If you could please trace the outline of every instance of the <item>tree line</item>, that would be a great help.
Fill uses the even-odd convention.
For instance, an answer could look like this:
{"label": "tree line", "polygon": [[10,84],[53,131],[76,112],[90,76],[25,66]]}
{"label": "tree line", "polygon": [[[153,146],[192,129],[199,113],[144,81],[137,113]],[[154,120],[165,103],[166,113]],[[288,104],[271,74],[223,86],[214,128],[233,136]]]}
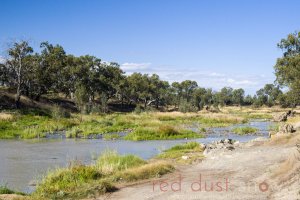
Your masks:
{"label": "tree line", "polygon": [[[157,74],[150,75],[146,74],[136,73],[126,76],[118,63],[112,62],[104,62],[100,59],[94,56],[87,55],[81,56],[76,56],[66,53],[62,46],[50,44],[49,42],[44,42],[40,44],[40,52],[35,52],[26,40],[14,43],[7,51],[8,57],[5,62],[0,64],[0,85],[7,87],[15,92],[15,103],[17,108],[20,108],[20,98],[22,94],[38,101],[42,95],[53,93],[63,94],[67,98],[74,100],[79,110],[86,112],[91,112],[94,108],[102,112],[106,112],[108,103],[112,101],[117,101],[121,106],[132,105],[138,105],[144,109],[164,107],[170,107],[184,112],[193,111],[198,111],[203,109],[216,108],[220,106],[235,105],[244,106],[242,105],[264,106],[282,105],[286,107],[299,105],[300,101],[300,32],[289,34],[286,39],[282,39],[278,46],[283,52],[283,56],[277,60],[275,67],[275,73],[277,78],[274,84],[267,84],[254,95],[245,95],[244,89],[234,89],[230,87],[225,87],[218,91],[213,91],[212,89],[200,87],[195,81],[189,80],[170,83],[161,79]],[[282,92],[281,87],[289,88],[287,92]]]}

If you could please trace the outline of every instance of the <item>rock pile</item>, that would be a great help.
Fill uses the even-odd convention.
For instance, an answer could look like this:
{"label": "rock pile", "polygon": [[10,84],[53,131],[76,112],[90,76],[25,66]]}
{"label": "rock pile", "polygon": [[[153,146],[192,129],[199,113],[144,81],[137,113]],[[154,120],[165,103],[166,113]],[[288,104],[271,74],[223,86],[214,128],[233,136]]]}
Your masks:
{"label": "rock pile", "polygon": [[269,137],[273,138],[271,137],[275,136],[279,136],[291,133],[293,133],[297,130],[296,129],[292,124],[284,124],[279,127],[279,131],[277,132],[271,132],[269,133]]}
{"label": "rock pile", "polygon": [[230,150],[230,151],[234,150],[239,143],[238,141],[235,141],[231,139],[221,139],[223,140],[216,141],[209,144],[204,145],[204,154],[206,154],[212,151],[213,150]]}
{"label": "rock pile", "polygon": [[293,125],[289,124],[285,124],[279,127],[279,132],[284,133],[292,133],[296,131]]}
{"label": "rock pile", "polygon": [[295,115],[295,111],[290,110],[284,113],[279,114],[274,116],[274,118],[273,118],[275,122],[282,122],[287,121],[288,117],[293,117]]}

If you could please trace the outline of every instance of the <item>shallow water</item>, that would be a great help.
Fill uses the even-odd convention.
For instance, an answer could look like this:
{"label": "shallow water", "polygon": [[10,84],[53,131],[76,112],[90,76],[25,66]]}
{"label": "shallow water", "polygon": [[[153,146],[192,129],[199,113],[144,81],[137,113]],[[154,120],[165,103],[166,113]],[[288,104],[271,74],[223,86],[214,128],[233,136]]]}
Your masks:
{"label": "shallow water", "polygon": [[[49,170],[59,167],[63,167],[67,166],[69,162],[75,159],[87,164],[91,163],[100,153],[107,149],[113,149],[122,154],[135,154],[145,159],[149,159],[164,150],[176,144],[183,143],[188,140],[183,140],[144,141],[136,142],[123,140],[107,141],[100,139],[71,139],[58,138],[54,139],[19,140],[0,140],[0,184],[7,184],[7,186],[16,190],[26,192],[30,192],[35,189],[29,184],[34,180],[38,180]],[[210,134],[205,138],[189,140],[203,143],[207,143],[225,138],[229,138],[245,142],[261,136],[266,137],[268,136],[268,128],[271,124],[271,122],[261,121],[249,122],[251,123],[235,126],[246,126],[248,125],[259,128],[259,135],[247,136],[240,136],[230,133],[232,127],[224,128],[214,128],[210,130]]]}

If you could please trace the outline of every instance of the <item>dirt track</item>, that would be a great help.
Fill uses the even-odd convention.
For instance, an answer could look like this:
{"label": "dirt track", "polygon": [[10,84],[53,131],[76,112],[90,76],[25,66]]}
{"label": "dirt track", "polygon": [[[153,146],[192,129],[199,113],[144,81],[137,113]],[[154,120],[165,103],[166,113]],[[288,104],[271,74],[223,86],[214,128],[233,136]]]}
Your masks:
{"label": "dirt track", "polygon": [[[206,159],[200,163],[190,166],[181,167],[174,173],[163,177],[159,179],[125,187],[114,193],[97,198],[99,199],[131,199],[151,199],[155,200],[192,199],[210,200],[227,199],[259,200],[270,199],[287,199],[289,200],[300,199],[300,196],[297,196],[300,189],[300,183],[298,178],[285,186],[277,185],[278,181],[273,174],[281,163],[285,161],[290,155],[294,154],[296,149],[294,145],[255,145],[252,143],[251,145],[247,144],[233,151],[221,152],[217,152],[207,155]],[[201,176],[201,192],[199,185],[200,174]],[[183,178],[180,183],[179,179],[180,174]],[[210,187],[213,182],[213,188]],[[205,182],[207,187],[205,188]]]}

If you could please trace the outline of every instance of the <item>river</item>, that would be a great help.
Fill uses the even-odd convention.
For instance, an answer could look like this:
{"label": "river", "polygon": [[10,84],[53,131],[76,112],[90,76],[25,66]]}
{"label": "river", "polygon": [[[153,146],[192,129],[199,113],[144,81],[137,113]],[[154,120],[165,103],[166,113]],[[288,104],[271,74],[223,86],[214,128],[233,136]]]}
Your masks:
{"label": "river", "polygon": [[[141,158],[148,159],[156,155],[165,149],[166,149],[177,144],[187,142],[186,140],[171,140],[141,141],[137,142],[122,140],[123,139],[110,141],[99,139],[71,139],[59,138],[51,139],[43,138],[45,139],[21,140],[0,140],[0,185],[6,185],[11,188],[20,191],[29,193],[34,190],[34,186],[29,186],[36,180],[40,180],[43,175],[49,170],[55,169],[57,167],[66,167],[70,161],[77,160],[81,161],[82,163],[89,164],[100,154],[107,149],[112,149],[117,151],[121,154],[134,154],[141,157]],[[202,143],[207,143],[225,138],[230,138],[243,142],[251,140],[257,137],[268,137],[268,128],[271,124],[271,122],[263,121],[254,121],[247,124],[235,126],[249,126],[256,127],[260,130],[258,135],[244,136],[239,136],[231,133],[230,130],[234,127],[220,128],[212,128],[206,138],[194,139],[189,141],[196,141]]]}

